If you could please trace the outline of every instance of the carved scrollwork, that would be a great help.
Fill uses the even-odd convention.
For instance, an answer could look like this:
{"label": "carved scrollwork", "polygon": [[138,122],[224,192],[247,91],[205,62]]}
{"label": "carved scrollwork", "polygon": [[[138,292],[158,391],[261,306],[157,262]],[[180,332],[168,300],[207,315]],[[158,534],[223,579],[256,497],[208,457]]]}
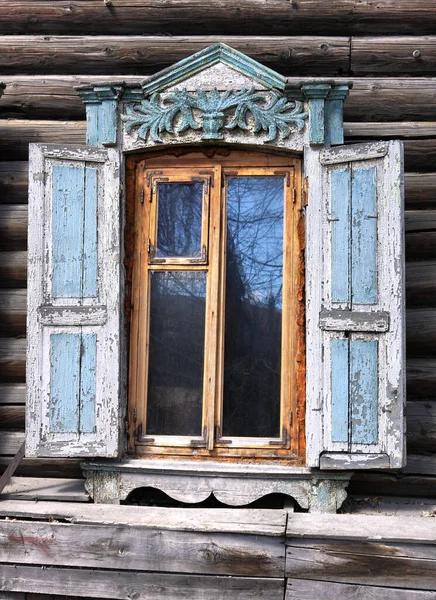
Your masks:
{"label": "carved scrollwork", "polygon": [[244,88],[239,91],[219,91],[215,89],[208,92],[201,90],[192,93],[184,89],[177,89],[165,96],[159,93],[154,93],[149,100],[145,99],[138,104],[128,105],[122,119],[126,124],[128,133],[138,127],[137,135],[146,141],[148,136],[155,142],[163,142],[160,136],[163,133],[177,135],[189,130],[203,130],[202,140],[219,140],[224,138],[224,130],[232,130],[236,128],[247,131],[252,130],[254,134],[264,131],[268,133],[266,142],[274,142],[278,136],[283,140],[289,136],[293,126],[300,130],[304,127],[304,121],[309,115],[303,111],[303,103],[299,101],[288,101],[287,98],[274,91],[267,93]]}

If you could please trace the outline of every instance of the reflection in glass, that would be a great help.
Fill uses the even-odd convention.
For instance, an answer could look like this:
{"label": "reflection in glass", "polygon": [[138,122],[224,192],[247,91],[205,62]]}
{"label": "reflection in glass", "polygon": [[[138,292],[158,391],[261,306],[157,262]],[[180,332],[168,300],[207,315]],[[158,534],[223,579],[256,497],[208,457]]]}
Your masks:
{"label": "reflection in glass", "polygon": [[282,177],[254,177],[232,177],[228,179],[227,202],[227,239],[225,323],[223,436],[262,437],[280,437],[280,379],[282,300],[284,181]]}
{"label": "reflection in glass", "polygon": [[201,256],[202,204],[203,190],[203,184],[199,182],[167,183],[159,182],[158,187],[158,212],[157,257],[196,257]]}
{"label": "reflection in glass", "polygon": [[197,436],[201,435],[202,425],[202,410],[206,277],[204,272],[155,272],[151,273],[151,297],[147,420],[147,434],[164,435]]}

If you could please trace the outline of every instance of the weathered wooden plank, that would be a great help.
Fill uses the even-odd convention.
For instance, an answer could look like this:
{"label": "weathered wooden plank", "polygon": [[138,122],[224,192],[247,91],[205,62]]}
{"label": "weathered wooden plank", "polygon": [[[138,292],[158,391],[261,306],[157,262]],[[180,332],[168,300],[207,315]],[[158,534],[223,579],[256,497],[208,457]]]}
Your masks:
{"label": "weathered wooden plank", "polygon": [[25,438],[24,432],[20,431],[2,431],[0,437],[0,454],[3,455],[12,456],[16,454]]}
{"label": "weathered wooden plank", "polygon": [[436,396],[436,360],[433,358],[426,358],[413,358],[408,359],[406,364],[407,376],[407,389],[408,399],[421,399],[430,398]]}
{"label": "weathered wooden plank", "polygon": [[422,308],[407,311],[406,324],[406,346],[407,356],[414,357],[422,356],[427,358],[436,356],[436,310],[433,308]]}
{"label": "weathered wooden plank", "polygon": [[436,206],[436,173],[405,173],[405,201],[407,210],[418,209],[429,209]]}
{"label": "weathered wooden plank", "polygon": [[[26,297],[27,293],[25,289],[10,289],[8,290],[0,289],[0,336],[12,336],[21,337],[25,336],[26,328]],[[1,398],[1,390],[0,395]]]}
{"label": "weathered wooden plank", "polygon": [[45,2],[41,0],[2,0],[1,7],[0,33],[77,34],[91,33],[130,34],[167,34],[176,35],[182,30],[186,35],[223,33],[262,35],[266,29],[273,35],[310,33],[323,34],[334,34],[339,28],[347,34],[429,34],[434,33],[436,22],[436,10],[431,0],[416,0],[412,3],[402,0],[379,0],[376,11],[371,3],[352,0],[337,0],[333,3],[323,0],[306,0],[300,3],[285,5],[278,0],[259,0],[255,5],[249,0],[242,0],[236,7],[230,0],[221,0],[212,4],[195,3],[184,0],[163,6],[158,0],[151,0],[145,4],[139,0],[118,0],[116,5],[101,5],[98,0],[75,0],[66,5],[59,1]]}
{"label": "weathered wooden plank", "polygon": [[[56,459],[34,458],[24,458],[16,471],[16,475],[27,477],[34,477],[42,472],[46,477],[77,478],[82,478],[82,473],[80,467],[80,459]],[[1,473],[10,461],[10,458],[4,457],[0,457],[0,471]]]}
{"label": "weathered wooden plank", "polygon": [[89,501],[89,496],[85,490],[83,479],[72,479],[37,477],[20,477],[14,476],[10,481],[1,494],[2,500],[9,500],[12,502],[19,500],[53,501],[76,502],[85,503]]}
{"label": "weathered wooden plank", "polygon": [[230,509],[168,508],[149,506],[145,511],[143,507],[124,505],[90,504],[85,506],[66,502],[61,504],[54,502],[34,503],[19,501],[6,501],[0,503],[0,515],[43,521],[49,521],[53,518],[78,524],[118,526],[116,525],[134,525],[143,528],[159,530],[213,533],[230,533],[244,535],[270,536],[281,539],[285,535],[287,514],[284,510],[252,509]]}
{"label": "weathered wooden plank", "polygon": [[11,405],[25,405],[25,384],[0,384],[0,405],[4,406]]}
{"label": "weathered wooden plank", "polygon": [[0,405],[0,429],[24,429],[25,423],[25,410],[24,406],[4,406]]}
{"label": "weathered wooden plank", "polygon": [[284,578],[236,577],[204,576],[184,574],[143,573],[124,571],[104,571],[96,569],[68,569],[58,568],[42,569],[38,567],[24,566],[0,565],[0,574],[2,581],[2,589],[40,593],[52,593],[58,596],[84,596],[88,597],[125,600],[133,597],[137,600],[184,600],[208,600],[212,598],[216,600],[255,600],[259,599],[270,600],[282,600],[284,592]]}
{"label": "weathered wooden plank", "polygon": [[[381,539],[385,543],[422,544],[423,552],[430,552],[436,533],[436,520],[417,521],[412,518],[403,517],[400,528],[395,517],[376,516],[368,517],[361,515],[349,515],[293,513],[289,515],[286,534],[288,539],[292,539],[294,544],[296,539],[316,540],[325,540],[327,545],[334,540],[344,540],[363,543],[370,542],[377,544]],[[433,546],[432,552],[436,552]]]}
{"label": "weathered wooden plank", "polygon": [[27,252],[23,251],[8,252],[4,251],[0,253],[0,284],[2,288],[21,288],[26,287],[27,283]]}
{"label": "weathered wooden plank", "polygon": [[48,73],[109,75],[115,73],[146,75],[154,73],[217,42],[223,42],[275,70],[290,69],[293,75],[340,75],[348,71],[349,59],[349,37],[286,37],[200,36],[196,37],[138,36],[47,36],[41,37],[22,35],[16,36],[2,35],[0,39],[0,68],[3,74],[41,74]]}
{"label": "weathered wooden plank", "polygon": [[405,229],[406,233],[411,232],[417,232],[436,231],[436,210],[409,210],[405,212]]}
{"label": "weathered wooden plank", "polygon": [[26,250],[27,244],[27,206],[16,204],[0,204],[0,250]]}
{"label": "weathered wooden plank", "polygon": [[[408,589],[434,590],[435,584],[434,561],[436,557],[436,552],[433,545],[389,543],[380,536],[376,542],[353,542],[341,540],[312,539],[301,540],[289,539],[287,544],[286,571],[288,576],[299,579],[313,579],[346,583],[378,585]],[[349,518],[358,517],[368,520],[372,518],[365,515],[341,515]],[[405,525],[404,520],[417,524],[419,520],[403,517],[401,526]],[[398,519],[395,517],[374,516],[376,522],[385,519]],[[422,519],[426,524],[433,519]]]}
{"label": "weathered wooden plank", "polygon": [[371,585],[355,585],[349,584],[288,578],[285,600],[313,600],[320,597],[324,600],[348,600],[351,598],[354,600],[387,600],[436,600],[436,592],[432,591],[406,590],[383,587],[379,587]]}
{"label": "weathered wooden plank", "polygon": [[423,260],[427,260],[436,259],[436,210],[408,210],[405,214],[406,244],[406,257],[408,261]]}
{"label": "weathered wooden plank", "polygon": [[[406,405],[407,431],[407,445],[409,452],[436,452],[436,402],[431,400],[413,401],[409,400]],[[405,468],[406,472],[423,473],[427,473],[427,457],[419,457],[421,461],[415,460],[409,454],[407,464]],[[430,457],[435,466],[434,469],[436,475],[436,458]]]}
{"label": "weathered wooden plank", "polygon": [[432,516],[433,512],[436,514],[436,499],[399,497],[379,496],[378,495],[372,496],[370,494],[365,496],[349,496],[344,504],[341,508],[341,512],[349,514],[360,514],[386,516],[411,517],[419,518]]}
{"label": "weathered wooden plank", "polygon": [[25,379],[26,340],[24,339],[0,338],[0,380],[5,383],[9,382],[22,383]]}
{"label": "weathered wooden plank", "polygon": [[[353,81],[353,90],[344,104],[344,116],[347,128],[360,127],[363,122],[374,122],[397,121],[396,128],[401,130],[403,121],[434,121],[434,112],[433,107],[436,97],[436,86],[434,78],[417,77],[411,78],[369,78],[348,77],[335,79],[339,82]],[[76,75],[20,75],[6,76],[2,74],[2,80],[6,85],[0,108],[0,113],[4,118],[55,119],[85,120],[85,108],[74,87],[87,84],[94,84],[108,79],[108,76]],[[142,79],[142,72],[137,75],[119,75],[114,69],[114,74],[110,74],[110,81],[133,83]],[[291,77],[287,78],[290,86],[295,87],[301,81],[301,77]],[[284,65],[280,72],[292,75],[292,65]],[[389,135],[387,128],[377,122],[377,128],[383,132]]]}
{"label": "weathered wooden plank", "polygon": [[406,475],[402,474],[398,475],[384,473],[368,472],[356,472],[353,476],[347,489],[349,494],[356,495],[367,495],[370,489],[372,495],[379,495],[400,496],[436,498],[436,477],[416,475]]}
{"label": "weathered wooden plank", "polygon": [[[409,454],[407,458],[407,462],[406,466],[402,470],[402,472],[412,474],[417,474],[436,475],[436,450],[432,453],[422,455],[416,454]],[[434,427],[434,421],[433,424]],[[434,446],[434,440],[433,443]]]}
{"label": "weathered wooden plank", "polygon": [[[406,264],[406,298],[407,304],[410,308],[425,307],[435,307],[436,281],[436,261],[427,260],[423,260],[419,262],[411,262]],[[431,245],[428,253],[431,257]],[[424,236],[425,241],[428,236]]]}
{"label": "weathered wooden plank", "polygon": [[410,121],[408,122],[393,122],[389,123],[383,122],[344,122],[344,134],[346,138],[367,138],[384,139],[427,138],[436,136],[436,122],[419,121],[417,122]]}
{"label": "weathered wooden plank", "polygon": [[[131,524],[111,526],[32,522],[16,520],[0,522],[0,557],[2,562],[77,567],[148,571],[161,571],[171,573],[192,573],[196,574],[271,577],[282,577],[284,570],[284,550],[282,538],[267,536],[229,534],[225,533],[203,533],[158,529],[150,529]],[[70,549],[74,539],[74,553]]]}
{"label": "weathered wooden plank", "polygon": [[56,143],[84,144],[86,140],[86,123],[81,121],[79,122],[9,120],[0,121],[0,160],[3,159],[10,161],[22,161],[28,159],[28,145],[33,142]]}
{"label": "weathered wooden plank", "polygon": [[11,204],[23,204],[27,203],[28,184],[28,163],[25,161],[2,161],[0,164],[0,203]]}
{"label": "weathered wooden plank", "polygon": [[436,71],[436,36],[378,37],[366,36],[361,38],[356,36],[351,39],[351,55],[350,70],[355,75],[361,75],[366,74],[370,75],[387,73],[391,75],[396,73],[422,76],[427,75],[433,75]]}

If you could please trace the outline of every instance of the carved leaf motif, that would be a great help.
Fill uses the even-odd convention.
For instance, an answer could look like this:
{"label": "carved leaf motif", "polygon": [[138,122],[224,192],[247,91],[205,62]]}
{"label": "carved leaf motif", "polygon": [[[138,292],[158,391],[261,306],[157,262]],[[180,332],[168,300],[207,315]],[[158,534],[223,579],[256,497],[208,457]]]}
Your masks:
{"label": "carved leaf motif", "polygon": [[[148,135],[156,142],[162,142],[160,134],[165,133],[174,134],[174,119],[180,117],[176,135],[190,129],[204,129],[203,139],[222,139],[223,134],[219,131],[223,128],[249,130],[249,113],[254,121],[254,134],[264,131],[268,132],[267,142],[272,142],[279,136],[284,139],[290,136],[292,125],[301,130],[308,115],[303,112],[303,104],[298,101],[290,101],[276,92],[271,92],[269,100],[263,92],[255,92],[254,88],[248,89],[244,88],[238,92],[231,90],[220,92],[216,89],[206,92],[202,90],[192,93],[177,89],[163,99],[159,93],[153,94],[149,100],[144,100],[138,105],[126,107],[126,114],[121,117],[126,123],[128,132],[137,127],[139,137],[146,140]],[[229,123],[224,126],[224,111],[235,107],[235,112]],[[200,111],[201,123],[194,116],[193,109]]]}

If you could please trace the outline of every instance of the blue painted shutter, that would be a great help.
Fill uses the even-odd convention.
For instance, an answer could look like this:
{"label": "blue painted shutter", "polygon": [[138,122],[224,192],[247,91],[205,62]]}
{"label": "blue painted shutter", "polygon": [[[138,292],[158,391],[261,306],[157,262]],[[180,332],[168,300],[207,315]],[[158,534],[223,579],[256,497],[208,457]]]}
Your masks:
{"label": "blue painted shutter", "polygon": [[[402,165],[402,147],[400,142],[381,142],[325,149],[318,154],[318,186],[311,190],[308,215],[307,269],[311,268],[317,257],[321,265],[317,272],[317,281],[311,276],[308,286],[308,361],[307,444],[309,465],[324,468],[398,468],[404,464],[404,430],[403,417],[404,395],[404,279]],[[319,220],[318,237],[314,231],[315,224],[310,222],[311,214]]]}
{"label": "blue painted shutter", "polygon": [[26,452],[27,456],[117,457],[119,442],[120,334],[119,194],[119,168],[117,151],[85,147],[64,147],[34,144],[30,148],[29,193],[29,264],[27,385]]}

